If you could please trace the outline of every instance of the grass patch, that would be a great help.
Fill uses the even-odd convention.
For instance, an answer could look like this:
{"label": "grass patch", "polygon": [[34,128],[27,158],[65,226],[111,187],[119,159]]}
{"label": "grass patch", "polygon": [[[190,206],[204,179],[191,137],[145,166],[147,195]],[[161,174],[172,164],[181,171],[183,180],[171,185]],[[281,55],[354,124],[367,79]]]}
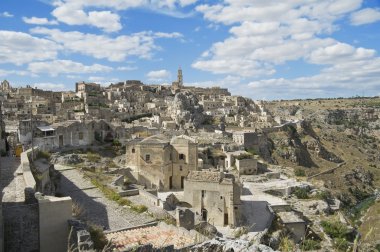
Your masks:
{"label": "grass patch", "polygon": [[37,159],[45,159],[49,160],[51,156],[52,155],[48,152],[42,151],[38,151],[37,155]]}
{"label": "grass patch", "polygon": [[309,198],[308,194],[308,190],[304,188],[296,188],[294,192],[292,193],[299,199],[307,199]]}
{"label": "grass patch", "polygon": [[303,169],[299,168],[296,168],[294,172],[295,176],[300,177],[305,177],[306,175],[305,171]]}
{"label": "grass patch", "polygon": [[87,152],[86,157],[88,161],[93,162],[95,163],[100,161],[101,159],[100,155],[96,153],[91,152]]}
{"label": "grass patch", "polygon": [[120,205],[123,206],[128,206],[134,211],[138,213],[142,213],[147,211],[148,209],[146,206],[137,204],[136,205],[134,204],[129,200],[120,196],[116,191],[104,185],[95,178],[91,178],[91,183],[95,186],[100,189],[107,199],[114,201]]}
{"label": "grass patch", "polygon": [[350,243],[344,238],[334,238],[333,241],[333,246],[336,250],[341,251],[348,251],[348,249],[350,245]]}
{"label": "grass patch", "polygon": [[138,213],[142,213],[147,211],[148,210],[146,206],[144,205],[136,205],[132,204],[131,207],[132,210]]}
{"label": "grass patch", "polygon": [[89,225],[89,232],[91,236],[91,240],[94,242],[94,248],[101,251],[107,244],[108,242],[102,228],[100,226],[94,225]]}
{"label": "grass patch", "polygon": [[304,251],[316,250],[321,249],[320,241],[313,240],[309,239],[304,240],[301,244],[301,250]]}
{"label": "grass patch", "polygon": [[347,235],[349,230],[348,230],[347,226],[337,221],[321,221],[321,225],[323,228],[324,232],[332,238],[336,238],[345,239]]}
{"label": "grass patch", "polygon": [[296,246],[293,240],[288,236],[283,236],[285,237],[282,237],[280,242],[279,249],[280,251],[285,252],[294,252],[296,250]]}

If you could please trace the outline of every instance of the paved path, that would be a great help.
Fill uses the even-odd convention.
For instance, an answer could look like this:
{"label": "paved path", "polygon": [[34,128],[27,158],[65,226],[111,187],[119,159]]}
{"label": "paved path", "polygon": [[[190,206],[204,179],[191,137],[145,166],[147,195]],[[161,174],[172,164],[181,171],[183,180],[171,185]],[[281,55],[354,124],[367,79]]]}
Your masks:
{"label": "paved path", "polygon": [[21,174],[17,175],[16,171],[20,165],[20,158],[12,157],[0,157],[0,176],[1,180],[2,202],[11,202],[13,203],[18,202],[24,202],[24,188],[25,186],[23,178]]}
{"label": "paved path", "polygon": [[61,180],[61,192],[66,196],[71,196],[74,201],[79,203],[84,208],[84,213],[82,218],[103,227],[107,230],[115,230],[144,224],[155,220],[147,214],[139,214],[126,207],[119,206],[116,202],[107,199],[99,189],[94,187],[92,183],[87,179],[85,179],[81,173],[76,169],[70,169],[70,167],[59,165],[55,165],[55,169],[61,172],[62,175]]}

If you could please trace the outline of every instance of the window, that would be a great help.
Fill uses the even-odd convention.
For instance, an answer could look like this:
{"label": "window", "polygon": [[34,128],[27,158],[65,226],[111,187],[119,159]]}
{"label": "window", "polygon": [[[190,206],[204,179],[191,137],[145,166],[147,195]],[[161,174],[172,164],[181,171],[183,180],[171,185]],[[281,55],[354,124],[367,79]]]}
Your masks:
{"label": "window", "polygon": [[149,162],[150,160],[150,155],[148,154],[146,154],[145,159],[146,162]]}
{"label": "window", "polygon": [[179,160],[185,160],[185,155],[183,154],[179,154]]}
{"label": "window", "polygon": [[184,170],[182,169],[182,165],[179,166],[180,171]]}
{"label": "window", "polygon": [[135,153],[135,149],[133,147],[132,149],[132,153]]}
{"label": "window", "polygon": [[201,194],[202,198],[204,198],[206,193],[206,191],[205,190],[201,190]]}
{"label": "window", "polygon": [[79,140],[83,140],[83,132],[79,132]]}

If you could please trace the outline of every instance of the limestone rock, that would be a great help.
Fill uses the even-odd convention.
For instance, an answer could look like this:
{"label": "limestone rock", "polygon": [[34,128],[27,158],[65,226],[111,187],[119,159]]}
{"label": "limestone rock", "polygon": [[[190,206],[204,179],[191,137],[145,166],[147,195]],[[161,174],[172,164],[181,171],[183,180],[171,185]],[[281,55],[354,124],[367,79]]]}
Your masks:
{"label": "limestone rock", "polygon": [[83,162],[83,159],[77,154],[69,154],[67,155],[60,156],[58,155],[53,155],[51,158],[51,163],[56,164],[73,165]]}
{"label": "limestone rock", "polygon": [[322,200],[311,200],[309,201],[299,201],[294,203],[294,208],[297,210],[302,212],[306,215],[316,215],[320,214],[327,215],[332,213],[332,211],[329,205],[329,204]]}
{"label": "limestone rock", "polygon": [[185,126],[190,127],[197,128],[204,122],[205,118],[203,113],[203,109],[198,103],[198,98],[192,93],[187,91],[185,92],[177,93],[174,98],[174,100],[170,103],[168,107],[168,111],[173,120],[181,127]]}
{"label": "limestone rock", "polygon": [[194,246],[189,251],[196,252],[251,252],[275,252],[272,248],[262,244],[258,244],[250,245],[250,241],[239,239],[234,239],[234,240],[222,238],[217,238],[210,240]]}

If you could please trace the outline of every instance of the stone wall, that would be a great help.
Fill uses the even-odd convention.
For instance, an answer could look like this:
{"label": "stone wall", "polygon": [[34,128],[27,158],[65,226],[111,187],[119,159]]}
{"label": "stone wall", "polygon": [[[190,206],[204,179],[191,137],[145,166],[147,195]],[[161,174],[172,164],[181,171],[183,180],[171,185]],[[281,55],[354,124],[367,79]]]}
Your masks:
{"label": "stone wall", "polygon": [[255,159],[251,159],[252,158],[248,159],[240,159],[242,160],[236,159],[236,163],[237,171],[238,169],[240,175],[252,175],[257,174],[257,160]]}
{"label": "stone wall", "polygon": [[5,205],[3,205],[4,219],[4,251],[10,252],[31,251],[39,251],[39,221],[39,213],[38,204],[30,204],[16,203],[12,204],[8,203]]}
{"label": "stone wall", "polygon": [[36,199],[37,197],[39,207],[39,211],[40,251],[43,252],[47,252],[54,248],[54,251],[59,252],[59,251],[66,252],[67,250],[67,243],[69,231],[68,222],[72,215],[72,201],[70,197],[61,197],[61,198],[50,196],[42,196],[42,194],[36,194]]}

